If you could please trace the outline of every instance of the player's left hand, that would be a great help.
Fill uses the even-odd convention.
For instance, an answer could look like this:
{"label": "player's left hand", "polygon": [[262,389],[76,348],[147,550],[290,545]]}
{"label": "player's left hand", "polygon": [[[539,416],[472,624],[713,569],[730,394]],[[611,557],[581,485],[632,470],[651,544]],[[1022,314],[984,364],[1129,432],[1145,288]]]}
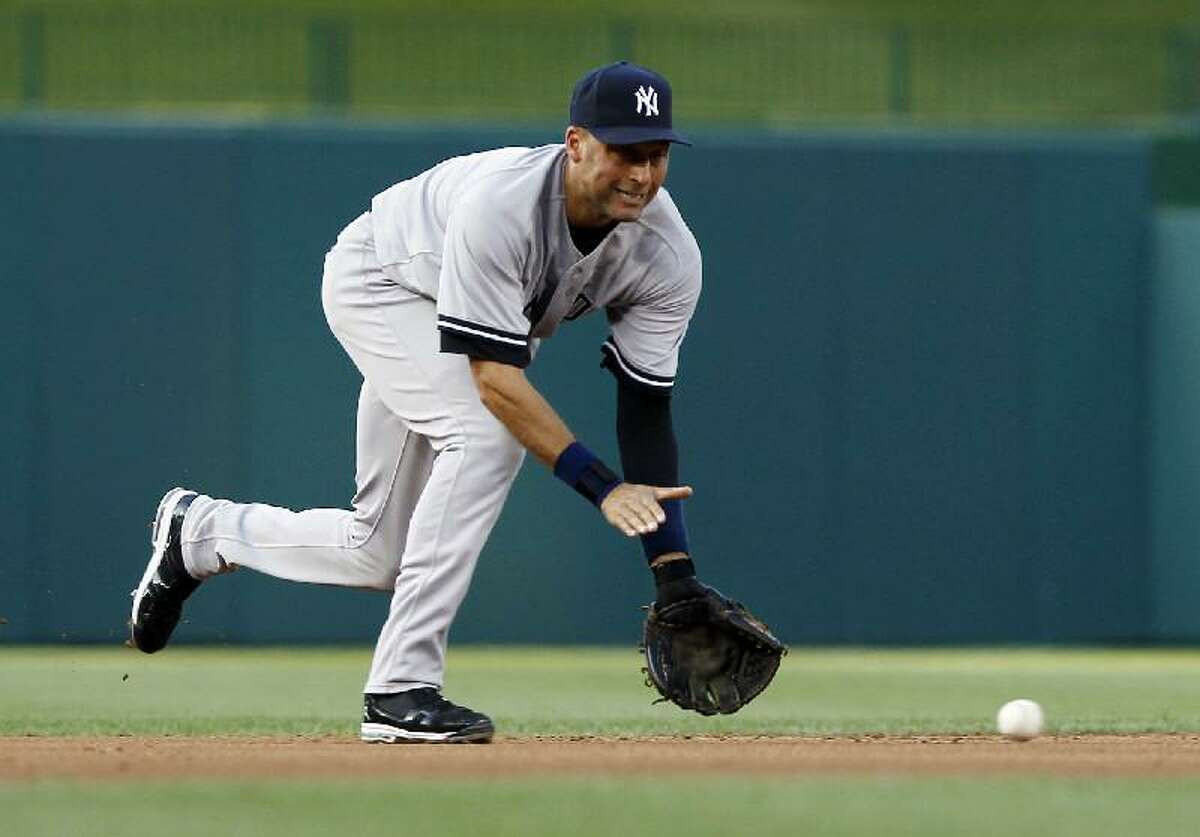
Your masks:
{"label": "player's left hand", "polygon": [[663,697],[681,707],[706,715],[734,713],[761,693],[771,682],[787,649],[764,624],[739,603],[702,584],[696,583],[691,588],[694,594],[667,602],[657,601],[649,607],[643,635],[647,680]]}
{"label": "player's left hand", "polygon": [[659,501],[682,499],[692,496],[693,490],[690,486],[662,487],[628,483],[621,483],[609,493],[601,503],[600,509],[607,521],[627,536],[632,537],[653,533],[667,519]]}

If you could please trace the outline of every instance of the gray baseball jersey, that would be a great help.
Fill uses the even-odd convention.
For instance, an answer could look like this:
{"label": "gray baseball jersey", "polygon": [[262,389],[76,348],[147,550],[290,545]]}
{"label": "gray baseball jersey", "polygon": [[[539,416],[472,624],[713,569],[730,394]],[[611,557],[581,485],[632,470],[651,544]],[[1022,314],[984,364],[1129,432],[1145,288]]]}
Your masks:
{"label": "gray baseball jersey", "polygon": [[599,309],[605,310],[612,331],[603,348],[617,371],[635,384],[661,392],[671,391],[677,368],[679,350],[701,289],[700,249],[667,191],[662,188],[637,221],[618,224],[593,251],[583,256],[572,241],[565,214],[564,177],[565,153],[562,144],[533,148],[506,148],[453,158],[374,197],[372,207],[376,252],[385,273],[407,288],[436,300],[443,349],[526,367],[540,339],[552,335],[561,323]]}
{"label": "gray baseball jersey", "polygon": [[612,328],[604,347],[614,373],[653,392],[669,392],[676,372],[679,349],[700,290],[701,262],[698,247],[667,192],[661,189],[637,220],[618,224],[586,257],[574,246],[566,220],[563,189],[565,148],[510,148],[451,159],[376,196],[371,209],[344,229],[326,258],[321,300],[331,329],[363,376],[357,419],[357,488],[352,509],[311,509],[298,512],[261,503],[239,503],[202,494],[192,502],[181,531],[182,557],[189,574],[203,580],[237,565],[296,581],[393,590],[392,604],[379,636],[365,692],[383,694],[442,684],[448,631],[525,453],[512,433],[483,405],[464,354],[526,366],[539,339],[551,335],[560,323],[596,309],[606,310]]}

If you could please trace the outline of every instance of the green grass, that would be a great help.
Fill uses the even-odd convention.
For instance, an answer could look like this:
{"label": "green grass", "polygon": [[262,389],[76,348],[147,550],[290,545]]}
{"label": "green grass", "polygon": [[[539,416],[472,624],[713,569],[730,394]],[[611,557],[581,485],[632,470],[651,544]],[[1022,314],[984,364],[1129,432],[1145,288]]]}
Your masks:
{"label": "green grass", "polygon": [[[361,0],[335,4],[327,0],[214,0],[166,4],[153,0],[0,0],[0,109],[30,105],[65,110],[134,110],[140,112],[205,112],[256,117],[305,114],[334,100],[344,112],[357,117],[537,122],[561,120],[569,83],[585,69],[622,56],[648,62],[668,75],[678,91],[678,116],[691,124],[877,122],[894,117],[923,124],[1103,124],[1194,109],[1195,92],[1188,69],[1200,53],[1200,41],[1187,27],[1200,23],[1195,5],[1186,0],[1039,3],[1034,0],[957,4],[944,0],[748,1],[733,6],[719,0],[672,0],[652,5],[624,0],[602,5],[514,0],[460,2]],[[345,25],[327,38],[321,22],[330,19]]]}
{"label": "green grass", "polygon": [[1200,779],[1124,780],[1000,778],[985,780],[875,776],[748,779],[711,777],[636,779],[598,777],[504,781],[465,780],[450,783],[385,781],[269,783],[190,782],[146,787],[111,785],[92,787],[62,782],[0,787],[0,804],[6,833],[26,837],[57,835],[140,835],[292,837],[344,833],[362,837],[405,835],[457,835],[499,837],[630,835],[826,835],[906,837],[940,837],[944,835],[1094,837],[1125,835],[1191,835],[1200,816]]}
{"label": "green grass", "polygon": [[[958,0],[740,0],[737,6],[738,15],[756,19],[834,18],[861,17],[913,20],[1045,20],[1075,22],[1103,21],[1180,22],[1196,18],[1195,0],[1058,0],[1050,5],[1043,0],[978,0],[967,5]],[[406,14],[432,13],[451,9],[463,13],[478,13],[499,10],[513,14],[578,15],[582,12],[576,0],[435,0],[190,0],[174,4],[186,7],[279,9],[309,13],[328,10],[389,11]],[[604,11],[616,15],[678,17],[684,13],[700,15],[729,14],[728,0],[663,0],[649,7],[643,0],[606,0]],[[162,0],[0,0],[0,8],[29,9],[78,8],[82,6],[147,10],[161,4]]]}
{"label": "green grass", "polygon": [[[771,688],[739,715],[707,719],[664,704],[652,705],[653,694],[641,684],[641,659],[632,649],[558,648],[453,648],[448,665],[447,695],[492,714],[502,735],[594,735],[971,733],[991,731],[995,710],[1010,697],[1032,697],[1044,705],[1050,730],[1058,733],[1200,732],[1200,650],[852,650],[793,649]],[[220,649],[183,646],[149,657],[121,648],[0,647],[0,734],[354,734],[370,649]]]}
{"label": "green grass", "polygon": [[[1188,835],[1200,819],[1200,777],[906,776],[874,773],[830,776],[531,776],[498,779],[199,780],[153,783],[46,781],[0,783],[0,833],[32,837],[73,835],[303,837],[307,835],[519,835],[525,837],[616,835],[844,835],[848,837],[974,835]],[[639,674],[640,659],[631,649],[455,648],[449,659],[447,693],[493,714],[503,734],[676,735],[703,733],[962,733],[989,731],[996,707],[1009,697],[1033,696],[1046,706],[1052,732],[1200,731],[1200,650],[921,650],[793,649],[771,689],[741,714],[709,720],[664,705],[652,706]],[[174,647],[153,657],[111,648],[0,647],[0,734],[354,734],[369,649],[262,649]]]}

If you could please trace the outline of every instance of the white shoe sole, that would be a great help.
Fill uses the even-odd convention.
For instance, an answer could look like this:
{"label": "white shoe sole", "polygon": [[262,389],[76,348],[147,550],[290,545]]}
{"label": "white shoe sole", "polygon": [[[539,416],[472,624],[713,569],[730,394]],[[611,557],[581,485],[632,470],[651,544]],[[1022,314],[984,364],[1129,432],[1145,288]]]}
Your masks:
{"label": "white shoe sole", "polygon": [[133,600],[130,619],[130,625],[136,623],[139,606],[149,584],[154,577],[165,552],[170,531],[169,522],[179,500],[196,493],[187,489],[177,487],[168,492],[161,500],[157,509],[151,533],[152,553],[142,578],[137,588],[132,592]]}
{"label": "white shoe sole", "polygon": [[436,733],[404,730],[384,724],[372,723],[362,723],[360,731],[361,740],[368,743],[457,743],[486,742],[491,740],[495,731],[490,728],[472,733]]}

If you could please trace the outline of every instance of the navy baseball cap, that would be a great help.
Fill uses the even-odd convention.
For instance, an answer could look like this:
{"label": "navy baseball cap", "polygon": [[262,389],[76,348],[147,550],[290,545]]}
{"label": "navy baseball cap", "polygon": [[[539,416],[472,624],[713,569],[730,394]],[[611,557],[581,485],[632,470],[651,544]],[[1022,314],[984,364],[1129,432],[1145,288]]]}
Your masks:
{"label": "navy baseball cap", "polygon": [[570,123],[587,129],[605,143],[619,145],[662,140],[688,145],[692,144],[672,128],[672,98],[670,85],[663,76],[647,68],[626,61],[622,61],[592,70],[576,83],[570,102]]}

